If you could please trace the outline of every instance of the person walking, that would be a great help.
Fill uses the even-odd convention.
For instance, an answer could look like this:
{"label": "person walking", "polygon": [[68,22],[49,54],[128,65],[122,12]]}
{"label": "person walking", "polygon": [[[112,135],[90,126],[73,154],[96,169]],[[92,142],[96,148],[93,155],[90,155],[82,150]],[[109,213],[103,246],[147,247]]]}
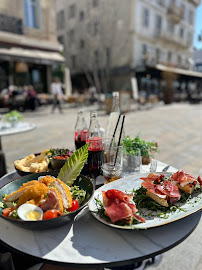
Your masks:
{"label": "person walking", "polygon": [[61,82],[60,84],[59,79],[60,78],[56,77],[55,76],[54,81],[51,85],[51,89],[53,97],[53,102],[52,113],[54,113],[56,107],[58,107],[58,108],[61,114],[62,112],[63,114],[62,105],[61,107],[61,102],[64,96],[62,91]]}

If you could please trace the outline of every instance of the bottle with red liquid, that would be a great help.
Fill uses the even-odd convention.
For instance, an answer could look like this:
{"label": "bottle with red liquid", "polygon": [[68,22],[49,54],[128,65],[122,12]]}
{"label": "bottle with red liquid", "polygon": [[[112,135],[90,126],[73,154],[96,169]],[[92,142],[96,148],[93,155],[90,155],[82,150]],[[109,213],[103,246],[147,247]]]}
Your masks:
{"label": "bottle with red liquid", "polygon": [[97,119],[97,111],[91,111],[90,114],[90,122],[86,143],[91,143],[89,148],[88,149],[88,156],[87,165],[88,175],[93,178],[96,179],[96,177],[101,175],[102,173],[101,167],[103,163],[103,144],[102,139],[100,135],[100,126]]}
{"label": "bottle with red liquid", "polygon": [[78,113],[77,121],[75,127],[75,146],[76,150],[80,148],[81,147],[86,144],[87,132],[88,132],[86,122],[84,116],[83,118],[83,113],[84,112],[80,111]]}

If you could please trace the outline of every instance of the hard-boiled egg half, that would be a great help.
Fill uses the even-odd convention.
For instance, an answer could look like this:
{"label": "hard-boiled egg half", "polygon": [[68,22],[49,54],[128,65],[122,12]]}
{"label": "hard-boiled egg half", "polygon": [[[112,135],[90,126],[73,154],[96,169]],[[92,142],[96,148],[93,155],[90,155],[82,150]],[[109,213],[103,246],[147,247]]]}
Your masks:
{"label": "hard-boiled egg half", "polygon": [[36,205],[31,204],[27,203],[23,204],[17,209],[17,211],[18,215],[20,219],[27,221],[33,221],[42,220],[43,216],[43,212],[41,208],[36,206]]}

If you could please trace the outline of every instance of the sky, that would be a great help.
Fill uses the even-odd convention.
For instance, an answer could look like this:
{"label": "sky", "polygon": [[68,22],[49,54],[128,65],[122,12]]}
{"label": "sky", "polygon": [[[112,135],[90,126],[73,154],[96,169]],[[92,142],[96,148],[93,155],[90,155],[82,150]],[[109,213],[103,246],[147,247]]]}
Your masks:
{"label": "sky", "polygon": [[200,49],[202,49],[202,41],[199,42],[198,39],[198,34],[202,33],[202,2],[198,7],[196,13],[195,28],[194,40],[194,44],[193,44],[195,48]]}

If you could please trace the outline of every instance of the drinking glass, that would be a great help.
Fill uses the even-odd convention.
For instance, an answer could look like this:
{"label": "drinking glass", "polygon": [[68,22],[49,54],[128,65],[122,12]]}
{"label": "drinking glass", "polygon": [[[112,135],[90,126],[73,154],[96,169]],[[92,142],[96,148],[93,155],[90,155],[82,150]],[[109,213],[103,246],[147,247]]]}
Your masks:
{"label": "drinking glass", "polygon": [[103,173],[104,180],[104,184],[106,184],[118,179],[121,178],[122,173],[123,157],[123,146],[109,146],[111,145],[107,143],[105,144],[104,145],[104,153],[102,169]]}
{"label": "drinking glass", "polygon": [[141,152],[139,148],[127,147],[128,148],[124,148],[123,161],[123,172],[124,176],[130,175],[136,173],[140,173],[141,171],[142,161]]}

